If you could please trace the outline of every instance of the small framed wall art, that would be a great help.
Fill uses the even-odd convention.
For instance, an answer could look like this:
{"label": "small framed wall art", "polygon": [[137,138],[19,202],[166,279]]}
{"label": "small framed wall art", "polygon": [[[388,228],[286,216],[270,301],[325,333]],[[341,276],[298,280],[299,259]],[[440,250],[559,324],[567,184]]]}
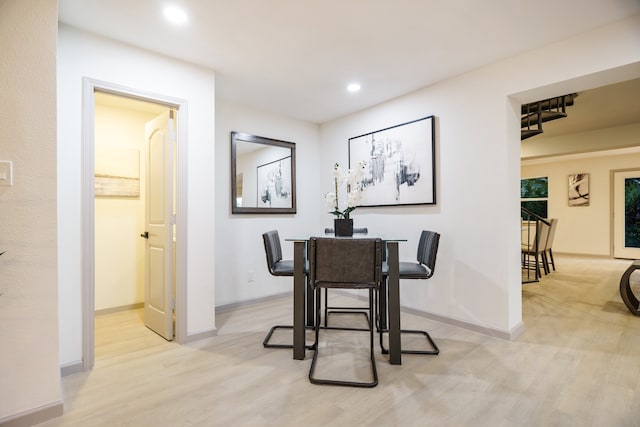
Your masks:
{"label": "small framed wall art", "polygon": [[589,173],[579,173],[577,174],[572,174],[568,176],[568,206],[589,206],[589,201],[590,197],[589,190]]}

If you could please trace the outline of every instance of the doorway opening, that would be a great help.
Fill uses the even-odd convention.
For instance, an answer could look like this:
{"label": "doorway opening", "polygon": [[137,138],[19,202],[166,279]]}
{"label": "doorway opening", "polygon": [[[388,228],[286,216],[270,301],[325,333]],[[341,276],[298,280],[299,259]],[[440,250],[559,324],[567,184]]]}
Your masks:
{"label": "doorway opening", "polygon": [[[186,101],[148,93],[85,78],[84,85],[82,152],[83,254],[83,357],[82,368],[89,371],[95,362],[96,332],[95,314],[133,310],[127,321],[147,333],[145,325],[166,339],[180,343],[186,335],[186,276],[185,272],[186,236],[186,131]],[[160,206],[166,207],[163,214],[165,244],[158,245],[158,228],[149,231],[150,224],[156,226]],[[168,328],[158,330],[158,311],[163,313]],[[149,283],[159,283],[164,292],[160,295],[157,287],[150,287]],[[162,254],[162,263],[158,263],[158,254]],[[160,146],[169,147],[159,151]]]}
{"label": "doorway opening", "polygon": [[[579,93],[575,108],[568,112],[568,118],[554,122],[548,126],[548,137],[540,136],[521,142],[520,170],[522,179],[547,177],[549,181],[548,214],[544,217],[559,219],[558,232],[555,236],[553,252],[572,257],[555,263],[548,274],[543,274],[543,286],[522,286],[523,313],[529,316],[529,321],[535,318],[535,304],[528,304],[532,296],[542,295],[554,285],[561,285],[567,289],[571,289],[572,282],[566,274],[571,265],[563,266],[563,262],[575,261],[578,267],[582,261],[586,267],[594,257],[612,258],[602,262],[619,269],[620,263],[614,259],[613,244],[614,238],[613,221],[613,169],[629,167],[629,158],[623,160],[624,155],[639,152],[632,134],[632,127],[637,125],[637,111],[634,102],[628,103],[639,90],[636,66],[611,70],[529,91],[520,103],[525,104],[533,99],[547,97],[554,93]],[[575,204],[572,195],[574,180],[579,175],[586,176],[598,197],[594,199],[589,198],[589,203]],[[601,114],[608,99],[615,99],[615,108],[608,108],[605,115]],[[627,315],[626,310],[621,310],[621,315]],[[610,301],[602,299],[603,306]]]}
{"label": "doorway opening", "polygon": [[613,257],[618,258],[635,260],[640,258],[640,169],[631,169],[627,170],[617,170],[611,171],[613,188],[612,202],[613,220],[613,231],[612,235],[613,239]]}
{"label": "doorway opening", "polygon": [[[135,331],[144,328],[148,321],[144,314],[145,301],[149,298],[146,291],[146,243],[142,236],[145,229],[145,215],[148,204],[147,177],[149,169],[145,129],[151,121],[173,111],[169,106],[97,91],[95,95],[94,137],[95,161],[94,165],[95,217],[95,308],[97,317],[95,321],[96,352],[118,341],[119,330]],[[173,334],[164,333],[163,338],[173,341]],[[172,288],[175,281],[172,276],[169,283]],[[119,313],[133,309],[136,313]],[[171,301],[176,300],[172,292]]]}

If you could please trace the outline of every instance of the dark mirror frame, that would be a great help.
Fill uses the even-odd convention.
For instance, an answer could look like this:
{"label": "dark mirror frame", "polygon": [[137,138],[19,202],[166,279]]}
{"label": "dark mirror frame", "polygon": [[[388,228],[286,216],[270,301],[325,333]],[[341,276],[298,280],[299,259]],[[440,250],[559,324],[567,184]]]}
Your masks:
{"label": "dark mirror frame", "polygon": [[[263,137],[253,135],[234,131],[231,134],[231,204],[233,214],[296,214],[296,162],[295,143]],[[245,207],[237,206],[237,178],[236,180],[237,170],[236,164],[237,156],[237,145],[239,141],[286,148],[290,149],[291,155],[291,194],[292,206],[285,208],[275,207],[277,208],[259,207]]]}

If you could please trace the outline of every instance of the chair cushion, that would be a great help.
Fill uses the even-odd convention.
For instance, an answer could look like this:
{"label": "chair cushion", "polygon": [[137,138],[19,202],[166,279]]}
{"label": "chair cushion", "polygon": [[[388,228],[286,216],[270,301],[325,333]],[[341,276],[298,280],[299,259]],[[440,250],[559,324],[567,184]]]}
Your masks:
{"label": "chair cushion", "polygon": [[[275,264],[273,275],[280,276],[293,276],[294,272],[294,260],[281,260]],[[304,267],[304,274],[307,275],[309,271],[308,259]]]}
{"label": "chair cushion", "polygon": [[[414,262],[399,262],[399,274],[400,278],[429,278],[431,275],[429,268],[421,264]],[[384,276],[388,276],[389,270],[388,263],[384,261],[382,268],[382,272]]]}
{"label": "chair cushion", "polygon": [[275,263],[273,270],[273,275],[288,276],[292,276],[294,273],[294,264],[293,260],[282,260]]}
{"label": "chair cushion", "polygon": [[431,276],[431,272],[429,268],[422,264],[414,262],[399,262],[399,274],[400,278],[428,278]]}

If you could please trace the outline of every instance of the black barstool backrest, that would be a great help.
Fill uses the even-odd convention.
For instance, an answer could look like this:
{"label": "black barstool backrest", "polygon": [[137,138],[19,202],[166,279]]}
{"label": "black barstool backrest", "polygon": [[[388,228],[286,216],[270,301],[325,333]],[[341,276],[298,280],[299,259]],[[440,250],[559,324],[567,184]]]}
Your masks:
{"label": "black barstool backrest", "polygon": [[427,278],[431,277],[434,273],[439,242],[440,235],[436,232],[424,230],[422,231],[418,246],[417,255],[417,261],[427,267],[429,271]]}
{"label": "black barstool backrest", "polygon": [[265,249],[267,263],[270,274],[277,276],[293,276],[293,261],[283,262],[282,257],[282,252],[279,235],[277,230],[274,230],[263,233],[263,238]]}

